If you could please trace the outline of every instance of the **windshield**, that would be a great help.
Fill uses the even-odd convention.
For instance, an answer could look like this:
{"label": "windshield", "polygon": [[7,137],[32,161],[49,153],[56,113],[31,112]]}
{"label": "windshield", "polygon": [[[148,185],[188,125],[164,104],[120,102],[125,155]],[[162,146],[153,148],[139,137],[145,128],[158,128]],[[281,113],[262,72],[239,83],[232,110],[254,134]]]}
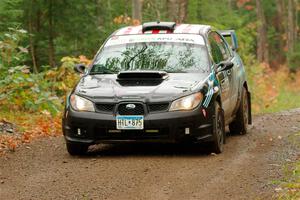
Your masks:
{"label": "windshield", "polygon": [[141,42],[137,43],[129,43],[107,46],[97,55],[92,68],[89,74],[106,73],[117,73],[121,71],[146,70],[165,71],[171,73],[198,72],[205,73],[203,72],[208,72],[209,68],[208,58],[205,46],[203,45],[189,43],[169,42]]}

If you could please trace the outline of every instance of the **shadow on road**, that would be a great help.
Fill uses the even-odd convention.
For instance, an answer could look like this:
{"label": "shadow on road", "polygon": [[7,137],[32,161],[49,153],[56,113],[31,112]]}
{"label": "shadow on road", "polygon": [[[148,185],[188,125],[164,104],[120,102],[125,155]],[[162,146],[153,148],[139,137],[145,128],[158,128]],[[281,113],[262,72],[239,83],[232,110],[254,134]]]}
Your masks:
{"label": "shadow on road", "polygon": [[125,144],[103,145],[96,145],[91,147],[89,152],[87,156],[102,156],[100,157],[107,156],[123,156],[121,157],[128,156],[182,156],[180,155],[189,156],[199,156],[204,155],[202,156],[208,155],[211,153],[209,149],[209,145],[202,143],[200,144]]}
{"label": "shadow on road", "polygon": [[[100,157],[123,157],[130,156],[130,157],[134,156],[138,157],[151,156],[185,156],[183,157],[189,156],[193,157],[194,156],[198,157],[201,156],[207,156],[213,154],[211,150],[211,143],[206,143],[202,142],[197,144],[191,143],[166,144],[158,143],[135,143],[113,144],[101,144],[90,146],[88,153],[84,156],[81,156],[81,158]],[[230,138],[239,137],[242,135],[232,135],[227,132],[227,136],[226,141],[227,145],[225,145],[225,152],[228,147],[228,143],[230,142]]]}
{"label": "shadow on road", "polygon": [[[206,143],[202,142],[197,144],[191,143],[168,144],[150,143],[135,143],[113,144],[103,144],[95,145],[91,146],[89,151],[87,155],[82,157],[92,157],[99,156],[103,157],[106,156],[110,157],[139,156],[198,156],[205,156],[210,155],[214,152],[211,151],[211,143]],[[227,131],[226,143],[230,143],[230,138],[239,137],[243,135],[232,135]],[[226,148],[229,145],[225,145],[224,149],[226,152]]]}

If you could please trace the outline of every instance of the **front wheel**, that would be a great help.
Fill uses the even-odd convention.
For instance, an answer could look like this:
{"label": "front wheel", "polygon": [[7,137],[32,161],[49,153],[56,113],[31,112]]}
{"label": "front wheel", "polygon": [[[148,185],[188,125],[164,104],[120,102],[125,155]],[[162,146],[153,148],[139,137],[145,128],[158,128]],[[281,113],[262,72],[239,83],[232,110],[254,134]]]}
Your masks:
{"label": "front wheel", "polygon": [[86,153],[88,149],[89,145],[84,144],[80,144],[72,143],[67,142],[66,144],[67,150],[70,155],[82,155],[86,154]]}
{"label": "front wheel", "polygon": [[225,135],[224,118],[224,114],[222,109],[219,103],[217,101],[215,104],[215,114],[213,122],[213,135],[212,150],[213,152],[218,154],[223,152],[223,148],[225,140]]}
{"label": "front wheel", "polygon": [[249,106],[248,93],[246,89],[244,87],[242,91],[242,96],[239,108],[236,115],[236,119],[231,123],[229,125],[230,132],[233,134],[243,134],[241,135],[247,134],[248,123],[249,119]]}

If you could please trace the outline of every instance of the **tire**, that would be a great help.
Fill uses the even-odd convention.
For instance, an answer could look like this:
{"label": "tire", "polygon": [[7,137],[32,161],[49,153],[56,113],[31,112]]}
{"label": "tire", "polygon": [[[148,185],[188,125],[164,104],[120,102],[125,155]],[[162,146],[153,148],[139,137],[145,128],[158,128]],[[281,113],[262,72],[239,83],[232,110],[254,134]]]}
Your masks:
{"label": "tire", "polygon": [[80,144],[70,143],[67,142],[66,144],[67,150],[70,155],[85,155],[88,149],[89,145],[84,144]]}
{"label": "tire", "polygon": [[249,119],[249,106],[248,95],[247,91],[243,86],[242,96],[239,108],[236,114],[236,116],[235,120],[231,123],[229,125],[229,129],[231,134],[240,134],[244,135],[247,134],[247,130]]}
{"label": "tire", "polygon": [[223,152],[223,148],[225,141],[225,134],[224,117],[224,113],[218,101],[215,104],[215,116],[213,122],[213,135],[212,150],[214,153],[218,154]]}

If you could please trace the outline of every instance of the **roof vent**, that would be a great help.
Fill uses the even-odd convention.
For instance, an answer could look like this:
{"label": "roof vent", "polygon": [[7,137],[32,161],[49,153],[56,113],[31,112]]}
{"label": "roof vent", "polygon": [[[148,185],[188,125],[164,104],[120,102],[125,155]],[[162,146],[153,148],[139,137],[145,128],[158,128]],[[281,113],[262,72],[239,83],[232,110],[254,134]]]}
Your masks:
{"label": "roof vent", "polygon": [[148,22],[143,24],[142,27],[142,31],[143,33],[147,31],[156,30],[164,30],[173,32],[175,28],[176,24],[175,22],[162,22],[159,21],[155,22]]}

